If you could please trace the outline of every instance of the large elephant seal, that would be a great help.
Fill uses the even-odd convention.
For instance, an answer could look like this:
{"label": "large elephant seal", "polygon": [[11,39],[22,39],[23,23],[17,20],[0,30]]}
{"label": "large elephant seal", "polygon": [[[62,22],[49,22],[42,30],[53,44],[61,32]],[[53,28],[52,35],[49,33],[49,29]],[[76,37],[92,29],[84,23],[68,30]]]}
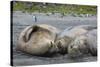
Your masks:
{"label": "large elephant seal", "polygon": [[54,44],[54,40],[56,39],[57,33],[59,33],[59,30],[54,27],[50,25],[42,24],[37,24],[39,25],[35,25],[29,26],[24,29],[19,36],[18,40],[17,49],[18,50],[20,50],[26,52],[30,54],[37,55],[44,55],[44,54],[56,52],[57,48]]}
{"label": "large elephant seal", "polygon": [[79,25],[81,26],[70,27],[61,32],[58,36],[55,43],[58,47],[59,48],[59,52],[64,54],[67,53],[68,47],[70,43],[74,40],[74,38],[86,33],[89,31],[90,31],[97,28],[96,26],[86,25]]}
{"label": "large elephant seal", "polygon": [[77,37],[69,44],[68,48],[68,52],[69,56],[73,57],[77,57],[78,55],[78,57],[84,55],[85,54],[89,54],[89,53],[94,56],[97,56],[97,30],[95,29],[93,30],[92,30],[87,33]]}

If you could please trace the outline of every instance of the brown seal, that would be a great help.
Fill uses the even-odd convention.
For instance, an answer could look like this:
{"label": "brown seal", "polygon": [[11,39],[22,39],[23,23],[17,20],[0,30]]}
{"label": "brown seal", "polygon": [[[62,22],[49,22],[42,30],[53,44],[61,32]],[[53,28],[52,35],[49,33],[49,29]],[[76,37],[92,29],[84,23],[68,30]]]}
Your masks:
{"label": "brown seal", "polygon": [[37,55],[42,55],[48,53],[50,53],[51,51],[51,53],[56,51],[57,49],[55,45],[53,44],[55,39],[56,39],[57,33],[59,33],[59,30],[54,27],[50,25],[42,24],[37,24],[39,25],[34,25],[26,27],[21,33],[19,36],[18,40],[17,49],[28,53],[30,54]]}
{"label": "brown seal", "polygon": [[60,54],[61,53],[67,53],[68,51],[67,52],[69,44],[77,37],[86,33],[89,31],[94,30],[92,29],[98,28],[96,26],[86,25],[78,25],[80,26],[71,27],[66,29],[59,34],[56,40],[55,44],[58,46]]}
{"label": "brown seal", "polygon": [[84,54],[88,54],[89,53],[94,56],[97,56],[97,30],[95,29],[93,30],[92,30],[87,33],[77,37],[69,44],[68,49],[68,54],[72,57],[82,56]]}

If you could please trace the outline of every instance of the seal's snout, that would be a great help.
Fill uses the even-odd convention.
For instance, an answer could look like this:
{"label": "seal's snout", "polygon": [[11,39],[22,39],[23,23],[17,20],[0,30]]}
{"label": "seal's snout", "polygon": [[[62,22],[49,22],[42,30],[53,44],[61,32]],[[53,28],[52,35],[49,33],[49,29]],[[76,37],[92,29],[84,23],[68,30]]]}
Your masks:
{"label": "seal's snout", "polygon": [[54,41],[51,41],[50,45],[51,44],[49,52],[51,53],[55,52],[54,53],[59,51],[57,46]]}
{"label": "seal's snout", "polygon": [[68,55],[71,57],[78,57],[82,55],[80,51],[75,47],[76,48],[71,48],[73,49],[70,48],[69,52],[68,50]]}

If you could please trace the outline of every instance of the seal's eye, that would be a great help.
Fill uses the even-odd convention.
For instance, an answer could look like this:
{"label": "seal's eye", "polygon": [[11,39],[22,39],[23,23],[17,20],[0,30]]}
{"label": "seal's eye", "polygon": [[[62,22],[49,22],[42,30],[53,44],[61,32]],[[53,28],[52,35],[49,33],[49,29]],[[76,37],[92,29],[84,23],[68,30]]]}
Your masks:
{"label": "seal's eye", "polygon": [[72,44],[70,47],[71,48],[73,48]]}

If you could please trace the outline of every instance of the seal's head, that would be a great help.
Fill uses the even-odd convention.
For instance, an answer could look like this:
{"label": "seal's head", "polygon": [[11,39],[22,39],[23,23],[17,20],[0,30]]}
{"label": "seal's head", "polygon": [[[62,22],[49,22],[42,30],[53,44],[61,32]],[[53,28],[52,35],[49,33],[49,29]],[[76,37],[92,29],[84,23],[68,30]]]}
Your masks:
{"label": "seal's head", "polygon": [[71,38],[67,36],[63,36],[65,37],[57,38],[55,42],[55,43],[57,46],[59,50],[59,53],[64,54],[66,54],[68,49],[68,46],[72,39],[73,38]]}
{"label": "seal's head", "polygon": [[85,36],[80,36],[78,37],[77,37],[74,39],[73,40],[69,45],[68,48],[68,55],[71,57],[78,57],[83,55],[84,54],[88,53],[88,49],[86,45],[87,45],[86,38]]}

